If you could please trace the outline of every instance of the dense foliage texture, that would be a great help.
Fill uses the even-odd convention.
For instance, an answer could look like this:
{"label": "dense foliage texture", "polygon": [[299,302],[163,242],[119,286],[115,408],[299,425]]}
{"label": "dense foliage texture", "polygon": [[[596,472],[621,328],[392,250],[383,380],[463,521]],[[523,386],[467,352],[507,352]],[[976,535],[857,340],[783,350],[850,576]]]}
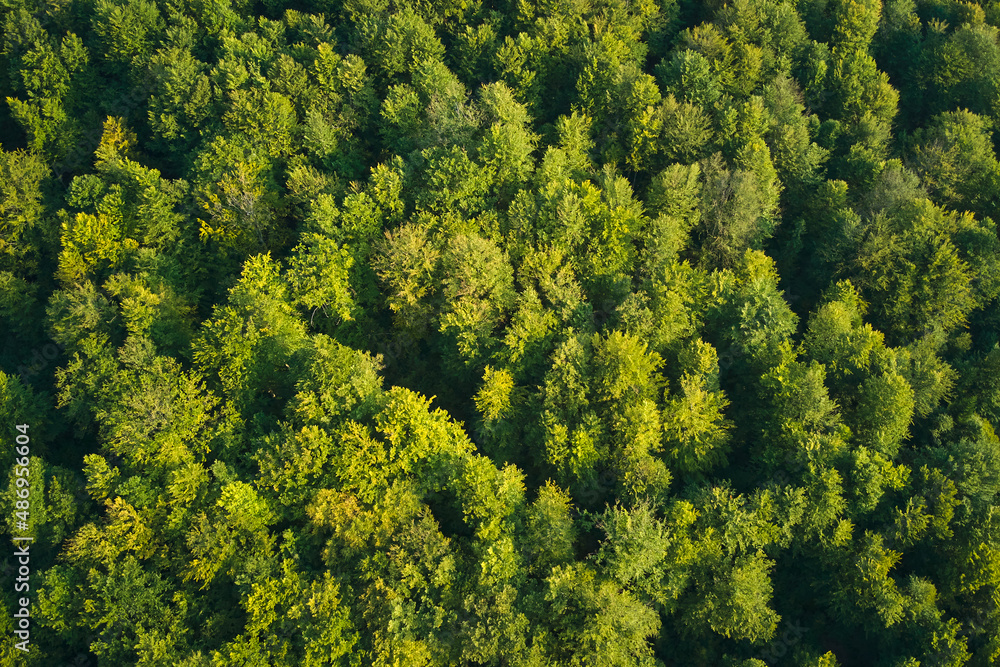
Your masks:
{"label": "dense foliage texture", "polygon": [[[7,0],[0,3],[0,425],[2,472],[13,470],[15,424],[31,425],[32,644],[28,655],[13,647],[14,585],[2,584],[0,660],[4,665],[306,666],[737,667],[983,667],[1000,663],[1000,242],[997,235],[1000,171],[993,130],[1000,127],[1000,2],[992,0],[368,0]],[[14,534],[14,473],[0,496],[4,533]],[[9,549],[2,557],[5,583],[16,565]]]}

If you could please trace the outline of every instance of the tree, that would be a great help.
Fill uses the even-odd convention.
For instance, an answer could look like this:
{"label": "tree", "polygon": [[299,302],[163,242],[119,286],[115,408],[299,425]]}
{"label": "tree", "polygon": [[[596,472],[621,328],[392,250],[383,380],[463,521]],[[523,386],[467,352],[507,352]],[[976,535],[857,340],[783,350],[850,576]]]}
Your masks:
{"label": "tree", "polygon": [[777,285],[777,273],[773,261],[762,252],[746,250],[734,272],[719,272],[712,276],[715,299],[705,316],[706,323],[718,338],[711,343],[718,349],[737,350],[748,358],[740,364],[750,363],[756,368],[768,368],[782,358],[781,346],[796,328],[798,317],[789,307]]}
{"label": "tree", "polygon": [[957,16],[956,29],[949,34],[946,23],[939,19],[929,22],[926,39],[922,47],[916,78],[926,114],[933,115],[955,109],[967,109],[976,114],[996,114],[991,100],[995,94],[995,73],[1000,65],[996,27],[977,21],[963,21]]}
{"label": "tree", "polygon": [[25,133],[31,150],[53,161],[76,158],[73,152],[81,133],[80,123],[74,116],[76,102],[72,84],[79,78],[86,80],[90,55],[79,36],[69,31],[60,42],[48,33],[38,20],[24,8],[6,13],[4,20],[4,56],[12,64],[12,75],[8,90],[15,95],[6,96],[11,115]]}
{"label": "tree", "polygon": [[550,481],[540,488],[537,496],[528,511],[525,529],[524,548],[526,564],[533,571],[543,574],[550,573],[552,568],[568,564],[574,559],[577,531],[571,515],[572,507],[569,496]]}
{"label": "tree", "polygon": [[409,6],[394,14],[364,12],[357,17],[356,36],[368,63],[383,77],[393,82],[399,81],[402,74],[412,72],[423,63],[440,60],[444,53],[444,47],[435,35],[431,26]]}
{"label": "tree", "polygon": [[142,1],[128,3],[121,5],[109,0],[102,0],[96,4],[96,15],[93,28],[102,41],[102,51],[110,62],[128,72],[136,64],[145,62],[152,54],[154,41],[163,27],[159,11],[154,3]]}
{"label": "tree", "polygon": [[843,620],[849,622],[860,616],[859,621],[868,620],[888,629],[903,620],[906,600],[897,583],[890,573],[900,560],[901,553],[886,548],[880,535],[868,532],[855,544],[847,556],[840,561],[839,576],[830,593],[833,608]]}
{"label": "tree", "polygon": [[163,580],[157,573],[146,570],[134,556],[129,555],[120,561],[109,564],[106,571],[91,570],[84,588],[86,610],[82,620],[96,636],[90,647],[94,653],[104,659],[130,662],[135,661],[178,660],[186,652],[185,629],[183,619],[187,602],[181,594],[172,599],[169,583]]}
{"label": "tree", "polygon": [[913,137],[912,164],[935,201],[949,208],[964,206],[982,216],[996,215],[996,192],[1000,175],[1000,167],[993,149],[988,120],[967,111],[957,111],[936,115],[928,127],[916,131]]}
{"label": "tree", "polygon": [[265,660],[274,665],[351,665],[351,651],[359,640],[341,598],[340,585],[329,573],[312,580],[297,568],[292,559],[284,559],[280,565],[280,572],[254,585],[251,593],[242,601],[249,616],[245,632],[213,653],[213,662],[222,665],[246,665]]}
{"label": "tree", "polygon": [[604,161],[625,164],[631,170],[638,171],[644,168],[656,151],[656,141],[660,134],[662,120],[656,108],[660,101],[660,94],[652,76],[640,72],[623,42],[606,33],[591,47],[585,58],[586,63],[577,84],[578,94],[581,102],[580,111],[594,118],[597,135],[596,147]]}
{"label": "tree", "polygon": [[202,125],[209,122],[214,92],[207,72],[208,64],[198,59],[189,49],[177,45],[160,50],[150,58],[150,66],[154,79],[154,89],[149,100],[149,123],[156,135],[165,143],[191,150],[200,137]]}
{"label": "tree", "polygon": [[0,153],[0,270],[7,272],[14,270],[25,277],[37,271],[40,252],[51,242],[41,225],[44,209],[42,203],[42,185],[46,175],[45,165],[38,154],[22,151],[4,152]]}
{"label": "tree", "polygon": [[[9,590],[0,629],[0,662],[38,667],[92,660],[113,665],[634,666],[834,667],[839,664],[982,666],[1000,663],[1000,307],[1000,253],[996,209],[1000,3],[959,0],[557,0],[311,0],[8,2],[0,19],[0,335],[0,434],[8,467],[0,498],[6,534],[32,536],[30,590]],[[7,551],[0,570],[21,577],[19,553]],[[29,619],[32,645],[25,656],[16,646]]]}
{"label": "tree", "polygon": [[530,128],[531,119],[525,106],[515,99],[511,90],[501,82],[484,86],[479,93],[481,106],[486,113],[488,125],[476,151],[480,160],[494,175],[495,189],[501,205],[510,201],[519,189],[525,185],[534,169],[534,161],[531,156],[537,145],[538,137]]}
{"label": "tree", "polygon": [[[260,157],[255,156],[249,160],[239,160],[223,174],[217,183],[207,186],[202,193],[201,207],[208,215],[207,220],[199,218],[201,239],[206,240],[213,239],[223,245],[244,252],[254,249],[263,250],[282,241],[281,231],[276,224],[276,202],[273,188],[269,182],[268,162]],[[229,143],[223,139],[215,142],[214,151],[220,154],[231,149]]]}
{"label": "tree", "polygon": [[898,93],[889,83],[887,74],[878,70],[876,62],[868,53],[871,41],[877,29],[881,12],[880,4],[870,1],[846,0],[836,3],[834,11],[834,29],[831,38],[832,61],[827,84],[831,97],[824,106],[834,118],[854,123],[861,121],[869,113],[876,123],[889,124],[897,112]]}
{"label": "tree", "polygon": [[794,206],[798,198],[805,198],[805,189],[819,183],[822,166],[828,153],[815,143],[810,135],[808,121],[802,101],[802,94],[794,80],[786,75],[776,77],[773,83],[765,88],[763,99],[768,112],[769,126],[765,135],[778,177],[789,191],[786,199]]}
{"label": "tree", "polygon": [[546,580],[545,609],[551,625],[550,635],[544,639],[547,653],[563,663],[573,665],[592,664],[610,667],[654,665],[647,639],[656,632],[659,622],[654,611],[636,600],[631,594],[621,592],[611,581],[603,580],[584,564],[563,567],[557,566]]}
{"label": "tree", "polygon": [[872,44],[873,53],[880,67],[889,75],[890,79],[900,91],[903,103],[901,110],[905,112],[915,107],[919,108],[921,102],[917,99],[910,99],[910,88],[904,85],[913,75],[920,62],[922,36],[922,27],[921,20],[916,11],[917,5],[911,0],[896,0],[885,3],[877,35]]}
{"label": "tree", "polygon": [[442,256],[442,297],[445,305],[440,318],[440,331],[453,340],[465,364],[478,365],[488,357],[494,346],[493,332],[512,304],[513,298],[513,275],[508,261],[500,249],[492,242],[476,235],[458,235],[451,240]]}
{"label": "tree", "polygon": [[374,268],[380,278],[388,288],[387,303],[398,319],[398,326],[419,336],[426,328],[433,311],[428,299],[436,291],[435,278],[440,252],[428,237],[429,229],[410,223],[393,232],[386,231],[384,241],[378,244],[373,261]]}
{"label": "tree", "polygon": [[[298,62],[289,57],[275,63],[276,75],[289,81],[285,94],[297,107],[299,118],[303,123],[303,140],[308,151],[320,165],[350,177],[361,176],[365,162],[365,146],[360,137],[373,125],[376,101],[372,81],[364,61],[354,53],[342,58],[328,42],[322,42],[316,48],[316,57],[306,79]],[[304,79],[300,93],[292,81]]]}
{"label": "tree", "polygon": [[[702,213],[699,231],[702,250],[699,260],[706,268],[715,266],[732,267],[747,250],[761,250],[764,241],[773,233],[775,223],[772,217],[777,200],[768,190],[770,183],[761,180],[758,174],[751,170],[726,168],[717,154],[700,164],[704,180],[701,207]],[[766,150],[762,143],[757,146]]]}
{"label": "tree", "polygon": [[922,333],[939,329],[947,333],[964,324],[968,313],[976,306],[976,293],[971,282],[969,261],[978,261],[952,242],[961,237],[958,229],[966,229],[973,233],[977,225],[971,216],[947,213],[924,200],[917,200],[890,216],[877,216],[867,228],[856,262],[856,280],[871,303],[874,323],[894,341],[910,341]]}
{"label": "tree", "polygon": [[326,312],[329,306],[328,316],[335,316],[343,320],[351,320],[354,304],[350,291],[348,271],[353,264],[353,256],[345,249],[339,247],[332,239],[316,234],[305,235],[304,242],[293,249],[293,256],[289,263],[288,278],[293,296],[293,303],[311,310],[313,315],[321,308]]}
{"label": "tree", "polygon": [[296,315],[288,298],[288,288],[276,265],[268,254],[251,257],[246,263],[240,281],[230,290],[228,304],[217,306],[213,318],[207,322],[192,345],[194,361],[223,391],[238,414],[249,418],[269,401],[265,396],[286,398],[291,395],[294,378],[287,373],[289,362],[305,348],[304,324]]}
{"label": "tree", "polygon": [[[717,389],[718,364],[714,362],[716,388],[712,389],[712,373],[683,373],[680,382],[680,396],[671,400],[665,414],[664,433],[664,444],[670,459],[682,473],[697,473],[725,463],[728,446],[728,430],[731,425],[723,416],[723,411],[728,404],[724,394]],[[708,347],[713,351],[711,356],[715,358],[714,349]]]}
{"label": "tree", "polygon": [[858,404],[856,410],[856,420],[851,422],[856,440],[890,457],[894,456],[903,439],[907,436],[907,430],[913,414],[913,390],[901,375],[893,373],[884,373],[880,376],[871,376],[864,382],[858,393]]}

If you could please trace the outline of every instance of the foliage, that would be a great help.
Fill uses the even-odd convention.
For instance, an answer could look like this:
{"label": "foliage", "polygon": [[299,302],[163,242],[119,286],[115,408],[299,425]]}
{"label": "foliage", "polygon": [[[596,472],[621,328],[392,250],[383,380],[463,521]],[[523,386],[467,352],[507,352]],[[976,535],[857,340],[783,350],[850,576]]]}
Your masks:
{"label": "foliage", "polygon": [[[1000,168],[995,143],[1000,121],[1000,3],[974,0],[549,0],[57,1],[0,5],[0,428],[3,432],[0,532],[31,541],[31,644],[25,655],[14,644],[20,593],[4,583],[0,654],[3,665],[546,666],[976,666],[1000,663],[1000,237]],[[8,552],[0,572],[16,573],[21,564]]]}

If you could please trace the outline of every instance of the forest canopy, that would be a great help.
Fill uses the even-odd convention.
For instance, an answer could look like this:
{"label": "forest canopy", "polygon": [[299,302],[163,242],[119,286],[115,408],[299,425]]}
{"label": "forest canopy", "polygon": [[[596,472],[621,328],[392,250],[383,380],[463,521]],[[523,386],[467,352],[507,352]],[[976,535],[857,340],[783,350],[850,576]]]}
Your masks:
{"label": "forest canopy", "polygon": [[[2,0],[0,11],[0,435],[2,532],[31,540],[30,593],[16,593],[13,548],[1,557],[0,661],[5,665],[145,666],[838,667],[984,667],[1000,663],[1000,205],[1000,2],[981,0]],[[22,596],[30,595],[30,644],[15,633]]]}

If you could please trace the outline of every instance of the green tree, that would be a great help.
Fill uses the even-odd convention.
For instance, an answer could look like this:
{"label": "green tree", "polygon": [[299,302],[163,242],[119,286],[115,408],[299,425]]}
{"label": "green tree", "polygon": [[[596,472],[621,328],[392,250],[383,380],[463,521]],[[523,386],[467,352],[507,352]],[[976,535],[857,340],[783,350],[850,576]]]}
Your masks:
{"label": "green tree", "polygon": [[935,201],[941,205],[954,209],[963,207],[983,216],[996,214],[997,191],[1000,168],[994,152],[988,120],[967,111],[955,111],[935,116],[928,127],[916,131],[913,136],[912,164]]}
{"label": "green tree", "polygon": [[222,390],[238,414],[248,418],[268,403],[269,398],[290,397],[295,380],[294,375],[287,372],[294,357],[306,348],[304,325],[291,306],[286,281],[269,255],[258,255],[247,260],[240,281],[230,290],[228,303],[217,306],[213,318],[207,322],[192,344],[194,361]]}
{"label": "green tree", "polygon": [[71,158],[81,136],[80,120],[75,117],[77,96],[72,87],[80,79],[87,80],[90,55],[81,38],[69,31],[60,40],[49,34],[39,21],[23,7],[4,13],[4,57],[11,67],[11,72],[6,100],[12,117],[25,132],[30,149],[52,161]]}

